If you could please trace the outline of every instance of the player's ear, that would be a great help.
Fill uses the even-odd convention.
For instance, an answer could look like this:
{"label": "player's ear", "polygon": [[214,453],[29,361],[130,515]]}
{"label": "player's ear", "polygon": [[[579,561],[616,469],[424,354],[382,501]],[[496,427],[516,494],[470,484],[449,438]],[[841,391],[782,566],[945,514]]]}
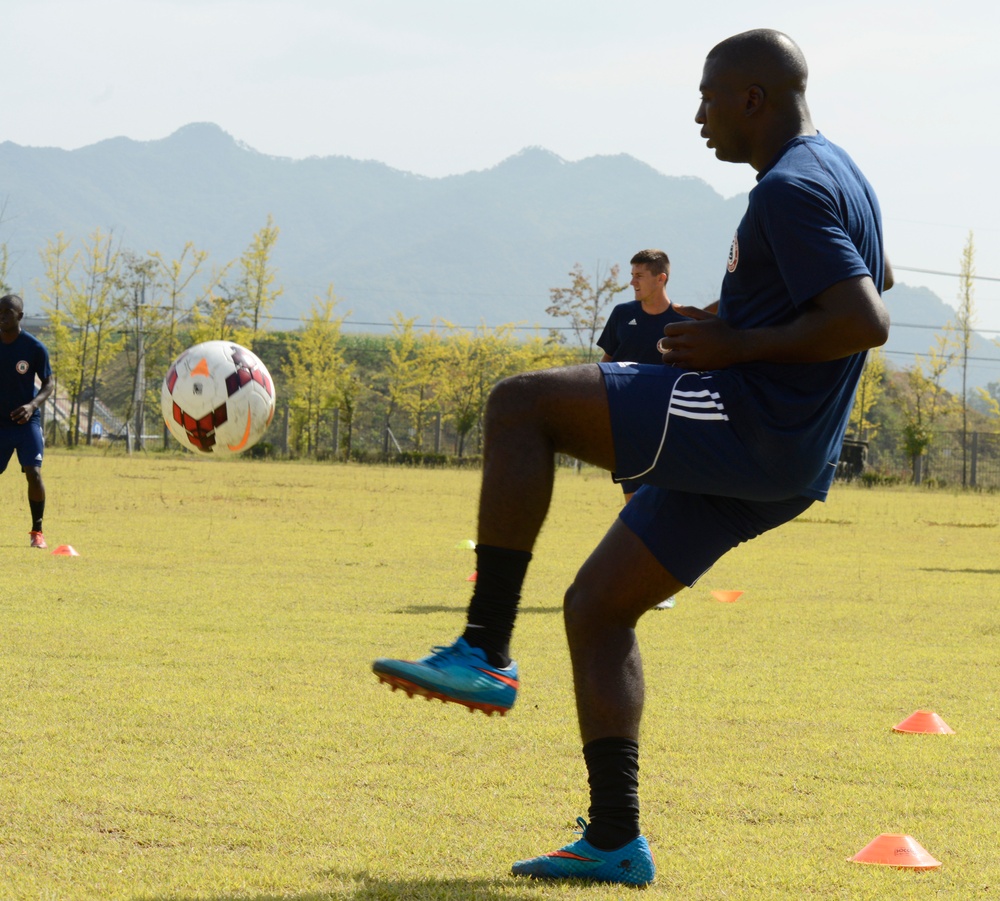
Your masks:
{"label": "player's ear", "polygon": [[764,89],[760,86],[752,83],[747,89],[745,110],[747,115],[753,114],[762,107],[766,96]]}

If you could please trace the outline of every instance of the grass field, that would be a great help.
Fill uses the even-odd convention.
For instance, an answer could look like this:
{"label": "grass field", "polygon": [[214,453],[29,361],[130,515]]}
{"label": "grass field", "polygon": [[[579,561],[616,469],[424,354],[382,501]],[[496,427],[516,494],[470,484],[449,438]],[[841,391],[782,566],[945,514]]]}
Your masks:
{"label": "grass field", "polygon": [[[25,483],[15,464],[0,479],[0,900],[204,901],[633,898],[632,890],[516,881],[508,875],[511,861],[564,845],[588,804],[560,612],[562,591],[621,503],[619,491],[602,473],[559,471],[553,507],[528,577],[515,643],[524,688],[510,716],[492,718],[388,691],[369,671],[374,656],[420,656],[460,631],[475,555],[458,545],[474,536],[478,473],[295,463],[215,462],[180,457],[50,453],[46,459],[48,544],[72,544],[79,558],[29,549]],[[652,899],[975,899],[1000,895],[1000,495],[840,488],[793,523],[733,552],[668,611],[653,611],[639,625],[649,686],[642,750],[643,825],[658,861],[658,881],[641,896]],[[944,866],[927,872],[854,864],[847,860],[881,832],[909,832]],[[957,733],[950,736],[900,735],[891,727],[920,707],[936,710]],[[715,588],[745,591],[735,605],[714,601]]]}

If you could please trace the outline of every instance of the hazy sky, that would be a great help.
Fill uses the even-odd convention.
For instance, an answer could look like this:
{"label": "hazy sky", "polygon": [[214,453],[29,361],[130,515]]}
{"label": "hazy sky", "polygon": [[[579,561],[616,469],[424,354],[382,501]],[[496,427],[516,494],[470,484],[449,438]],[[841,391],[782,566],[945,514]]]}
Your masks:
{"label": "hazy sky", "polygon": [[703,56],[718,40],[754,26],[786,31],[801,45],[810,64],[809,101],[817,127],[851,153],[873,183],[883,205],[888,252],[902,282],[930,287],[949,303],[957,299],[958,279],[906,271],[915,268],[956,273],[967,235],[975,232],[977,275],[976,300],[981,328],[1000,331],[1000,112],[995,101],[1000,75],[1000,6],[994,2],[938,3],[840,0],[836,5],[770,0],[674,4],[649,0],[353,0],[4,0],[4,75],[0,85],[0,138],[24,145],[76,148],[121,135],[140,140],[160,139],[190,122],[211,121],[259,152],[295,158],[337,155],[382,161],[394,167],[434,177],[491,167],[526,146],[539,145],[571,161],[598,154],[628,153],[666,174],[700,176],[726,197],[753,187],[753,170],[716,161],[693,123]]}

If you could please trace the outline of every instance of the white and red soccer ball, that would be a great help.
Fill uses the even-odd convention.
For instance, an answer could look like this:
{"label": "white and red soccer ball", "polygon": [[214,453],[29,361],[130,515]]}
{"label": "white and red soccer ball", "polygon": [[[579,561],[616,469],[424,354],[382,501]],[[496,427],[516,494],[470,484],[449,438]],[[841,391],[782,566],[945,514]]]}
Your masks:
{"label": "white and red soccer ball", "polygon": [[161,389],[161,406],[164,419],[171,433],[182,446],[199,453],[226,456],[241,453],[256,444],[265,434],[275,411],[275,393],[272,379],[262,361],[249,350],[231,341],[214,340],[198,344],[181,353],[169,368]]}

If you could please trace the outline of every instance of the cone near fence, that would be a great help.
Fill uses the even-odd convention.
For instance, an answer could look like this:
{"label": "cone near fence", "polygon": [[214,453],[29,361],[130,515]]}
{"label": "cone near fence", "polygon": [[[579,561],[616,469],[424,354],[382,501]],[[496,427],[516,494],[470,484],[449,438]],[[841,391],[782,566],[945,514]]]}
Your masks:
{"label": "cone near fence", "polygon": [[858,863],[917,869],[931,869],[941,866],[941,862],[932,857],[912,836],[896,833],[883,833],[873,840],[849,860]]}
{"label": "cone near fence", "polygon": [[921,709],[916,711],[894,727],[892,731],[904,733],[935,734],[955,734],[954,730],[935,712]]}

